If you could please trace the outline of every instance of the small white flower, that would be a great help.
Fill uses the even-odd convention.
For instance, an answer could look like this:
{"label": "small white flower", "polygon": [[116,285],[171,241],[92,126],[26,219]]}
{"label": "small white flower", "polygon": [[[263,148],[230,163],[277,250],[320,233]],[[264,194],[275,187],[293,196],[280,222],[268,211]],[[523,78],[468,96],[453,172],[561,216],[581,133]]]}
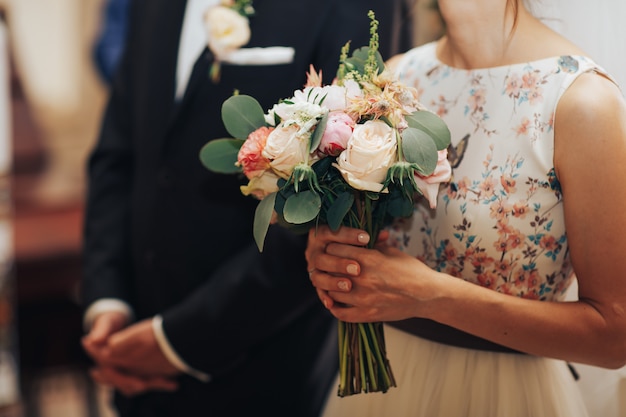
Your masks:
{"label": "small white flower", "polygon": [[296,102],[285,102],[275,105],[269,114],[276,114],[282,121],[285,126],[295,125],[299,126],[298,135],[307,134],[318,123],[320,118],[325,114],[328,113],[328,109],[325,108],[313,103],[300,101]]}

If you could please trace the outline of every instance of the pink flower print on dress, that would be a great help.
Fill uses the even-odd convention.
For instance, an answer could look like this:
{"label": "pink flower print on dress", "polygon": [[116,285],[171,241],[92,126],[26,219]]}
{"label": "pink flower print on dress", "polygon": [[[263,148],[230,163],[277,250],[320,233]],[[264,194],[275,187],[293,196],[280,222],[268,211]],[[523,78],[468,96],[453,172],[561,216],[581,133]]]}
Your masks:
{"label": "pink flower print on dress", "polygon": [[528,118],[524,116],[521,121],[521,122],[518,126],[514,128],[517,137],[523,136],[527,136],[529,128],[531,124],[531,122]]}
{"label": "pink flower print on dress", "polygon": [[506,83],[505,91],[508,96],[512,98],[519,98],[522,85],[522,79],[517,74],[513,74],[507,78]]}
{"label": "pink flower print on dress", "polygon": [[526,216],[529,211],[528,202],[524,200],[516,203],[513,206],[513,210],[512,212],[513,216],[521,219],[525,219]]}
{"label": "pink flower print on dress", "polygon": [[511,194],[516,192],[516,181],[510,175],[504,174],[500,177],[500,182],[506,194]]}

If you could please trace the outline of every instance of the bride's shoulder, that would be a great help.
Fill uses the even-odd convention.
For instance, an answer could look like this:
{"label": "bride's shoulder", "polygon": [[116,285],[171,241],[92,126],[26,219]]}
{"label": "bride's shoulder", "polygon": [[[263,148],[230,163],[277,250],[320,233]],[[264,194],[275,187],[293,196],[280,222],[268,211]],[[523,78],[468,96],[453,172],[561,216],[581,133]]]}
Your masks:
{"label": "bride's shoulder", "polygon": [[410,60],[414,59],[421,60],[436,59],[436,42],[433,42],[418,46],[417,46],[403,53],[394,56],[387,60],[385,64],[387,68],[393,71],[397,70],[402,64],[405,59]]}
{"label": "bride's shoulder", "polygon": [[593,68],[579,75],[563,95],[559,105],[560,112],[571,116],[578,121],[588,118],[602,119],[602,115],[606,116],[608,114],[618,115],[622,120],[626,115],[626,105],[623,94],[620,88],[610,76],[599,68]]}
{"label": "bride's shoulder", "polygon": [[[555,141],[555,165],[558,173],[565,166],[580,168],[581,161],[577,159],[580,155],[585,155],[585,165],[593,167],[606,163],[602,158],[608,153],[614,155],[623,154],[626,141],[626,102],[620,89],[614,81],[606,74],[592,69],[581,74],[577,78],[563,94],[557,107],[554,127]],[[597,149],[602,148],[602,152],[589,152],[590,149]]]}

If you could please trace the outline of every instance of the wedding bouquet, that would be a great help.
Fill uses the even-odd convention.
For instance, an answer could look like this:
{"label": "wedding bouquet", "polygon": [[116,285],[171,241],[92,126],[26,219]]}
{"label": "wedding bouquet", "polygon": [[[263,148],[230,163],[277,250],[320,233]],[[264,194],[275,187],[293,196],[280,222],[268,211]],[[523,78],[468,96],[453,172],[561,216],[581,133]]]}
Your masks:
{"label": "wedding bouquet", "polygon": [[[386,67],[378,51],[378,23],[370,10],[371,34],[369,46],[355,50],[349,58],[349,43],[342,48],[336,80],[330,85],[322,85],[322,76],[311,67],[305,87],[265,112],[253,97],[236,94],[223,103],[222,116],[227,131],[234,137],[209,141],[200,152],[200,159],[209,170],[222,173],[243,173],[249,181],[240,190],[259,199],[254,221],[254,237],[261,252],[269,224],[275,221],[284,226],[307,231],[322,222],[335,231],[342,225],[364,229],[372,236],[369,246],[373,247],[379,232],[395,218],[411,216],[416,198],[423,196],[435,207],[439,183],[449,180],[450,168],[446,156],[451,136],[443,120],[419,104],[416,90],[403,85]],[[382,323],[349,323],[339,322],[340,381],[337,395],[345,396],[363,392],[385,391],[396,385],[386,354]]]}

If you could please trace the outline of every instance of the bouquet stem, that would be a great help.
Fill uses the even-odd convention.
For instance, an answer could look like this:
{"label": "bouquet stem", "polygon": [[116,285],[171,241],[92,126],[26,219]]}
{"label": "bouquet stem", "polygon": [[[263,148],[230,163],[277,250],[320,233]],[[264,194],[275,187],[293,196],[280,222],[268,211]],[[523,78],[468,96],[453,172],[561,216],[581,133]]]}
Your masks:
{"label": "bouquet stem", "polygon": [[[338,325],[339,337],[339,360],[340,378],[338,390],[338,395],[342,397],[365,392],[387,392],[390,387],[395,387],[396,383],[386,353],[383,323],[352,323],[339,321]],[[374,210],[375,203],[368,196],[361,193],[355,193],[356,218],[359,227],[367,231],[371,237],[368,247],[373,249],[381,225],[375,221]]]}
{"label": "bouquet stem", "polygon": [[383,323],[350,323],[339,321],[340,377],[338,395],[342,397],[360,393],[379,392],[387,392],[389,388],[397,386],[386,354]]}

